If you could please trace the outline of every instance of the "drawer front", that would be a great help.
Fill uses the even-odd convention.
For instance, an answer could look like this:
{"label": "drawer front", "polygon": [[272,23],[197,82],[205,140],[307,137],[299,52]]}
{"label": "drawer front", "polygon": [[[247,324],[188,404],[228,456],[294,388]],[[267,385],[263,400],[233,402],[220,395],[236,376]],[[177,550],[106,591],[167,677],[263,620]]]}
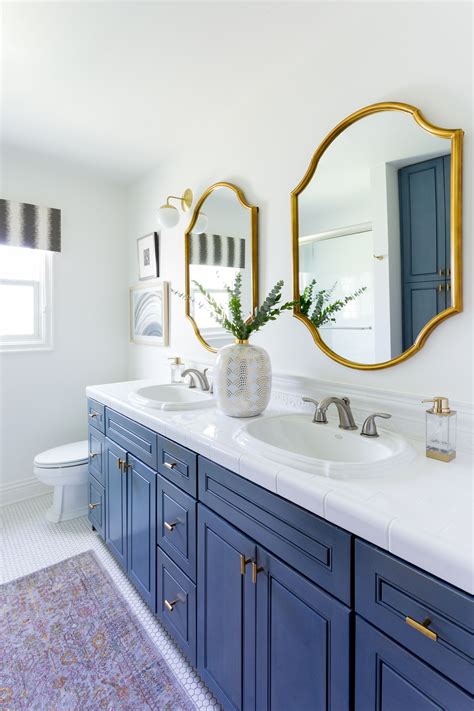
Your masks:
{"label": "drawer front", "polygon": [[196,497],[197,493],[197,455],[186,448],[160,436],[158,439],[158,471],[167,479],[191,496]]}
{"label": "drawer front", "polygon": [[100,432],[105,433],[105,409],[104,405],[94,400],[89,398],[88,401],[88,416],[89,424],[99,430]]}
{"label": "drawer front", "polygon": [[107,407],[105,416],[106,430],[107,437],[115,442],[156,471],[157,453],[157,434],[147,428],[116,412]]}
{"label": "drawer front", "polygon": [[105,489],[93,476],[89,475],[89,506],[88,517],[91,524],[103,539],[105,539]]}
{"label": "drawer front", "polygon": [[250,537],[271,551],[286,563],[347,604],[351,602],[351,535],[331,524],[245,479],[211,462],[203,457],[199,457],[199,500],[218,513]]}
{"label": "drawer front", "polygon": [[93,427],[89,427],[88,439],[89,441],[89,472],[105,487],[105,465],[104,448],[105,436]]}
{"label": "drawer front", "polygon": [[[355,547],[355,611],[448,677],[474,694],[474,598],[467,594],[367,543],[357,540]],[[420,624],[429,619],[429,629],[436,635],[436,639],[428,637],[421,631],[407,622],[407,618]]]}
{"label": "drawer front", "polygon": [[195,582],[196,574],[196,501],[191,497],[163,478],[158,475],[157,504],[158,544],[179,567]]}
{"label": "drawer front", "polygon": [[158,549],[157,564],[157,613],[160,620],[194,666],[196,663],[196,587],[173,562],[164,552]]}
{"label": "drawer front", "polygon": [[356,616],[355,671],[355,711],[473,711],[473,699],[456,685],[412,654],[360,618]]}

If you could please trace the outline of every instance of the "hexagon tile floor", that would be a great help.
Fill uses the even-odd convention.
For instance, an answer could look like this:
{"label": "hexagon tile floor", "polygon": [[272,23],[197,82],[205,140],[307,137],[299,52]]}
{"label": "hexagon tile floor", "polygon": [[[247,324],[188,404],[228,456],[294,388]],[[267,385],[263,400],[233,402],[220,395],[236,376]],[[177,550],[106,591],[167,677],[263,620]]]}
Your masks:
{"label": "hexagon tile floor", "polygon": [[217,711],[221,708],[218,703],[137,593],[109,552],[101,539],[92,530],[86,517],[59,524],[48,523],[44,516],[46,510],[51,504],[51,495],[43,496],[14,504],[0,509],[2,555],[0,569],[0,582],[5,582],[28,574],[90,549],[94,550],[100,560],[148,633],[151,639],[189,694],[197,709],[209,711]]}

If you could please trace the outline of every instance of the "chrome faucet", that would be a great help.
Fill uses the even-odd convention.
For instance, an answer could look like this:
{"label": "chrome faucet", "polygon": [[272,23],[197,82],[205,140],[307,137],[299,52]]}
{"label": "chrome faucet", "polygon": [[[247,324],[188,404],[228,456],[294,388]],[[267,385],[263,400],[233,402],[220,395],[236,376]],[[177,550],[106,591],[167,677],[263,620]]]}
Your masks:
{"label": "chrome faucet", "polygon": [[303,400],[313,402],[316,406],[313,422],[321,424],[325,424],[328,422],[327,417],[327,410],[330,405],[334,404],[337,409],[339,417],[339,428],[347,430],[353,430],[357,429],[350,406],[350,400],[346,397],[341,398],[335,397],[328,397],[317,403],[309,399],[305,399]]}
{"label": "chrome faucet", "polygon": [[208,367],[202,372],[195,368],[188,368],[182,372],[183,381],[186,375],[190,376],[189,388],[193,388],[196,387],[196,379],[199,383],[200,387],[202,391],[209,391],[211,390],[209,381],[206,374],[208,370]]}

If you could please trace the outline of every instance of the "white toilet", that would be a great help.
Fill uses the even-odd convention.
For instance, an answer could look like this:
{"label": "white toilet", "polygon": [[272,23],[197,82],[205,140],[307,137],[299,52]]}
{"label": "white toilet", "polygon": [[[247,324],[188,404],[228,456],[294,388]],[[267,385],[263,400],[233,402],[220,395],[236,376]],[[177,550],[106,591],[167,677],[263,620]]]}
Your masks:
{"label": "white toilet", "polygon": [[88,440],[83,440],[47,450],[37,455],[34,460],[34,472],[38,480],[54,488],[52,507],[46,513],[47,520],[55,523],[72,519],[86,515],[88,508]]}

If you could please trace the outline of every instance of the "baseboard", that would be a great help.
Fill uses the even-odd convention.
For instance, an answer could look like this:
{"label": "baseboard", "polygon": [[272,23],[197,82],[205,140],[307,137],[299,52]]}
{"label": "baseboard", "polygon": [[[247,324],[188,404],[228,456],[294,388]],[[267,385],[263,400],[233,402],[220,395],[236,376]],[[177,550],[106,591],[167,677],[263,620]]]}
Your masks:
{"label": "baseboard", "polygon": [[44,495],[52,491],[52,488],[40,482],[35,477],[31,477],[18,482],[0,485],[0,506],[5,506],[29,499]]}

